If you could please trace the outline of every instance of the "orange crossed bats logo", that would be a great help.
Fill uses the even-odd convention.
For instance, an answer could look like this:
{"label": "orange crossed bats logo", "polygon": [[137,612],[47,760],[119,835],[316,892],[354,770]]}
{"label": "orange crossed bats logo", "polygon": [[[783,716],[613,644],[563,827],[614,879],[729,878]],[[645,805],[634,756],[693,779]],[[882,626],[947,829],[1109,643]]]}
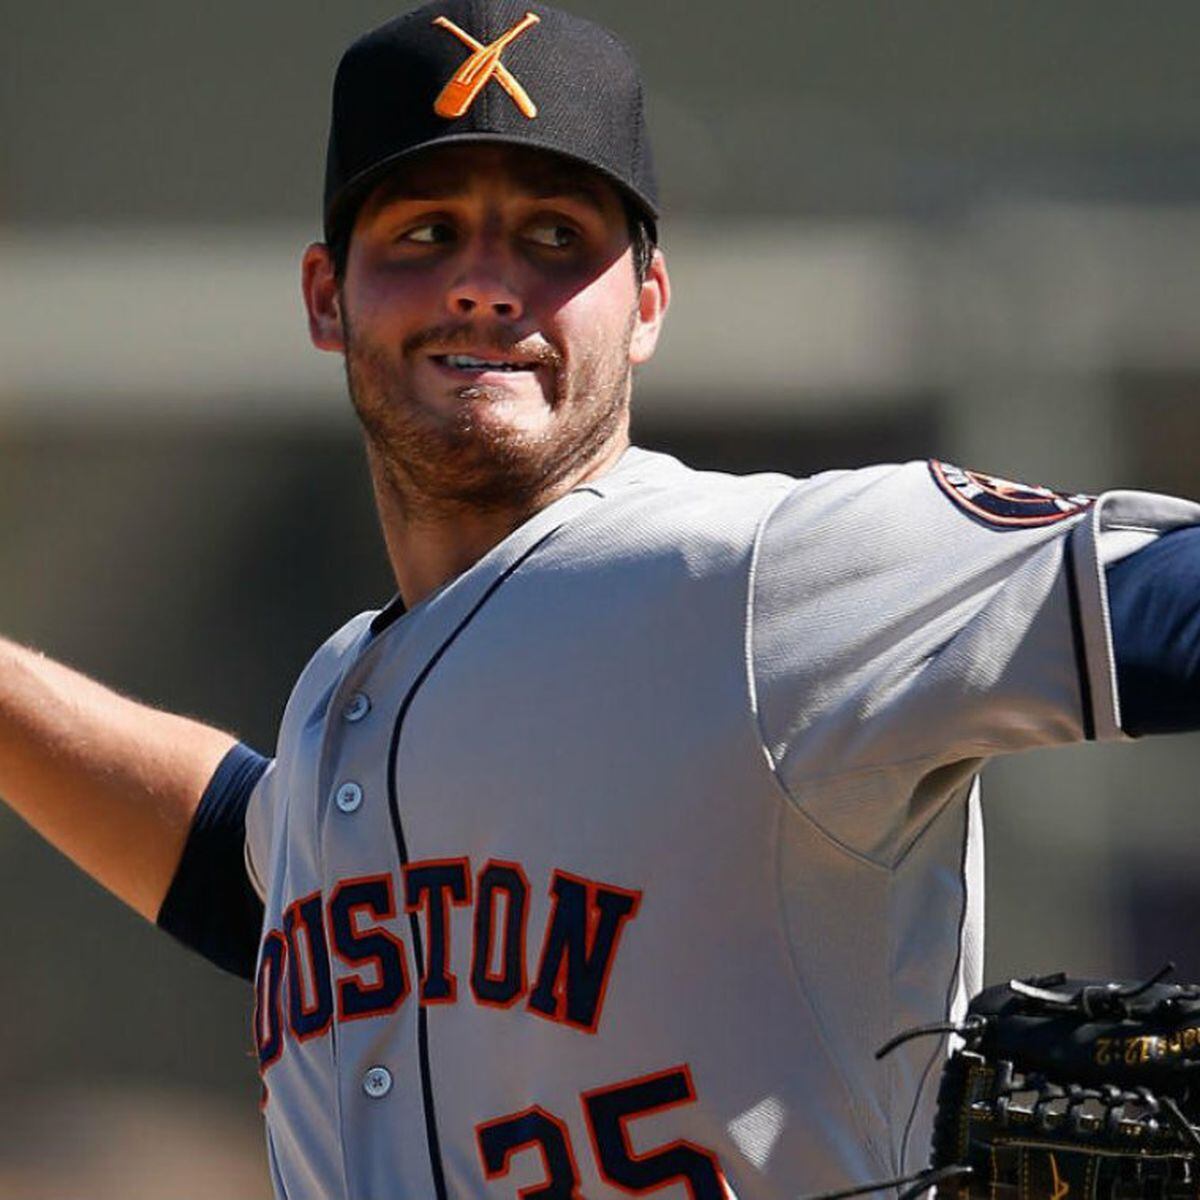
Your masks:
{"label": "orange crossed bats logo", "polygon": [[512,99],[521,113],[529,119],[535,119],[538,109],[520,83],[502,63],[501,57],[510,44],[541,20],[537,15],[528,11],[523,18],[489,45],[482,44],[444,15],[437,17],[433,24],[449,31],[473,51],[442,89],[434,105],[435,112],[444,118],[455,119],[462,117],[489,81],[494,78]]}

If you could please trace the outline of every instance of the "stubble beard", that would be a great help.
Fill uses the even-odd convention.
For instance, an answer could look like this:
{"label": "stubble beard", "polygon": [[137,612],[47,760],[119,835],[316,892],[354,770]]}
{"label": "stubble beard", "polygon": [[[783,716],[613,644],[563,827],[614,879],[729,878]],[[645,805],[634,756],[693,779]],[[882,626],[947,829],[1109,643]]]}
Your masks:
{"label": "stubble beard", "polygon": [[534,434],[476,416],[479,405],[492,402],[488,389],[471,385],[458,390],[463,406],[449,419],[423,409],[410,392],[413,349],[423,341],[445,341],[451,335],[437,330],[410,340],[397,351],[370,342],[346,326],[345,366],[349,393],[366,438],[371,459],[400,509],[413,519],[443,519],[457,511],[529,513],[557,496],[621,435],[627,423],[631,378],[629,348],[635,324],[633,313],[618,346],[595,346],[568,370],[560,353],[548,351],[548,362],[553,362],[554,393],[550,404],[555,417],[548,427]]}

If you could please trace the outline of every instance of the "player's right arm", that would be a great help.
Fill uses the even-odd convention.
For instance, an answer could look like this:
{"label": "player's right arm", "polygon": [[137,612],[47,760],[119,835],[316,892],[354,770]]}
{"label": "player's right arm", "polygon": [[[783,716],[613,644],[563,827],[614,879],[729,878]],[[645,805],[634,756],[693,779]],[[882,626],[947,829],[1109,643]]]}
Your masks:
{"label": "player's right arm", "polygon": [[236,745],[235,738],[208,725],[139,704],[40,654],[0,639],[0,795],[26,822],[94,878],[146,918],[156,920],[177,871],[198,808],[220,766]]}

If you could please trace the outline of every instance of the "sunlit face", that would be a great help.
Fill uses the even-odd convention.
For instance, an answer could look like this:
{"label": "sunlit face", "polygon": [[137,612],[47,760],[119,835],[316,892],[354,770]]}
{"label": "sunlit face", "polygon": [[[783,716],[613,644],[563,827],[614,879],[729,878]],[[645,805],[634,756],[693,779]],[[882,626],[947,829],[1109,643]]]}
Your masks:
{"label": "sunlit face", "polygon": [[418,157],[378,186],[359,212],[337,301],[338,333],[323,347],[343,350],[352,398],[374,457],[402,502],[453,501],[496,507],[526,504],[627,439],[631,366],[651,356],[666,293],[665,272],[659,261],[643,285],[634,276],[626,214],[614,188],[594,173],[548,153],[512,147],[473,145],[441,148]]}

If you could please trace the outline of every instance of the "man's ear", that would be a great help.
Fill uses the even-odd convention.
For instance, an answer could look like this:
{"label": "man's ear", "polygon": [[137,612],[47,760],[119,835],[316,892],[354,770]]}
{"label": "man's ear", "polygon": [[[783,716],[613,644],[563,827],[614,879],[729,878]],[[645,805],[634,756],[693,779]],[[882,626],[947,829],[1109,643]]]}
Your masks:
{"label": "man's ear", "polygon": [[655,350],[663,322],[670,300],[670,282],[665,258],[661,250],[656,247],[645,279],[641,284],[635,321],[629,352],[630,361],[634,365],[641,365],[651,358]]}
{"label": "man's ear", "polygon": [[315,347],[325,351],[345,352],[345,340],[341,309],[341,299],[332,256],[328,246],[323,243],[313,243],[306,249],[302,261],[302,290],[308,317],[310,337]]}

